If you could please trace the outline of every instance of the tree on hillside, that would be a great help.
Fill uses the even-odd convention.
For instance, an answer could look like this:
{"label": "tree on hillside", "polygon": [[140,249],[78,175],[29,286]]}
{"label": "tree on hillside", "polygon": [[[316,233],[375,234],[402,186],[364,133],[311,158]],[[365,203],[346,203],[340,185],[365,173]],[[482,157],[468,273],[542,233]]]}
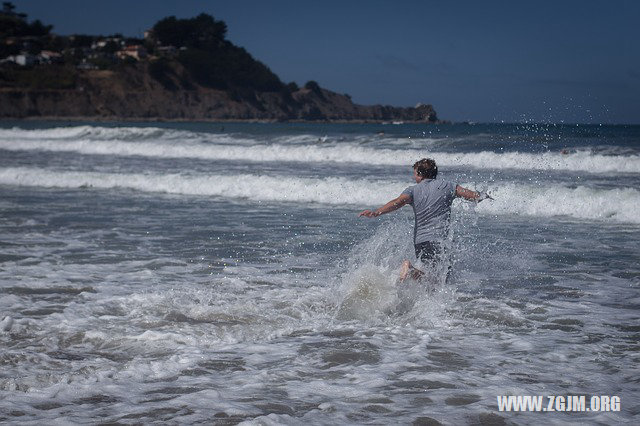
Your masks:
{"label": "tree on hillside", "polygon": [[318,83],[312,80],[306,83],[304,87],[317,95],[321,98],[324,98],[321,88]]}
{"label": "tree on hillside", "polygon": [[304,87],[307,89],[317,93],[320,93],[321,91],[320,87],[318,83],[312,80],[306,83]]}
{"label": "tree on hillside", "polygon": [[[225,22],[216,20],[211,16],[203,13],[194,18],[186,19],[178,19],[173,16],[158,21],[152,29],[152,37],[161,45],[183,48],[178,55],[178,60],[189,72],[197,82],[203,86],[232,91],[249,95],[253,91],[281,91],[285,86],[276,75],[264,64],[256,60],[243,48],[236,46],[225,39],[227,27]],[[157,72],[158,78],[167,80]]]}
{"label": "tree on hillside", "polygon": [[154,37],[163,45],[171,45],[177,47],[187,47],[210,51],[218,48],[225,39],[227,28],[225,21],[217,21],[211,16],[203,13],[194,18],[188,19],[178,19],[174,16],[165,18],[157,22],[152,29]]}
{"label": "tree on hillside", "polygon": [[3,2],[3,8],[1,13],[4,15],[9,16],[13,16],[25,19],[27,15],[23,13],[19,14],[15,12],[15,5],[14,5],[10,2]]}
{"label": "tree on hillside", "polygon": [[21,37],[28,36],[37,37],[48,36],[53,26],[49,25],[45,25],[39,20],[35,20],[30,25],[27,21],[27,15],[23,13],[15,13],[15,6],[10,2],[3,2],[3,7],[0,13],[0,39],[4,39],[8,37]]}

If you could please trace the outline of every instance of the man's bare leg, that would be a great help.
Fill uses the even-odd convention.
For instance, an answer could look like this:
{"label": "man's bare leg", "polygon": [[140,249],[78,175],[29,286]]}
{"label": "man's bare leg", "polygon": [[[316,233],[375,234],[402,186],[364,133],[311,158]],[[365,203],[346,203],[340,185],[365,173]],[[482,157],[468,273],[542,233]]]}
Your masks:
{"label": "man's bare leg", "polygon": [[398,282],[404,282],[410,275],[415,281],[421,278],[425,275],[424,272],[414,267],[408,260],[404,260],[401,267],[401,272],[399,277]]}

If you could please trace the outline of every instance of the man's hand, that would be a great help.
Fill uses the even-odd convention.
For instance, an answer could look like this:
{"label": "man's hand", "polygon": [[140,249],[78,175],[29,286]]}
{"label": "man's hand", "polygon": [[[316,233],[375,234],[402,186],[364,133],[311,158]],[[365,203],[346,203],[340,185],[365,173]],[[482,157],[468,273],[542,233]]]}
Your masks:
{"label": "man's hand", "polygon": [[373,218],[378,216],[381,214],[374,211],[368,210],[364,210],[357,216],[359,217],[366,216],[364,217]]}
{"label": "man's hand", "polygon": [[486,192],[478,192],[478,195],[475,200],[477,201],[475,202],[480,202],[486,199],[493,200],[495,199]]}
{"label": "man's hand", "polygon": [[465,199],[470,201],[474,201],[477,203],[487,199],[494,200],[488,193],[484,192],[479,192],[468,189],[461,186],[457,184],[455,194],[457,197],[461,197]]}

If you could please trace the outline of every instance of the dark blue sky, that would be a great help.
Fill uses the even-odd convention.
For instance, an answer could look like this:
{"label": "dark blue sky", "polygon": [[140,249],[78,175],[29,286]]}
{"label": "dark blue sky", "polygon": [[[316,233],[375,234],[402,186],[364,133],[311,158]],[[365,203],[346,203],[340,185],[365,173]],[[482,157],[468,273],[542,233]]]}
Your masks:
{"label": "dark blue sky", "polygon": [[528,2],[512,1],[408,1],[217,0],[211,1],[179,0],[14,0],[17,10],[53,26],[56,33],[121,34],[138,37],[158,20],[171,14],[184,19],[204,12],[228,23],[228,40],[245,48],[257,59],[268,65],[284,82],[316,80],[325,88],[350,95],[356,103],[412,106],[419,102],[433,104],[441,118],[457,121],[501,122],[640,123],[640,2],[632,0],[611,1],[565,0]]}

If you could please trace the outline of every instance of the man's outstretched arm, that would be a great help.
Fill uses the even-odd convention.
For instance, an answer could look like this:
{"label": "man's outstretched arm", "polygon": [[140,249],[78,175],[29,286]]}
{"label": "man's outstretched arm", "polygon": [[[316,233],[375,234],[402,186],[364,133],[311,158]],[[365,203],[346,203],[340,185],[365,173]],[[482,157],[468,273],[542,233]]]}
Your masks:
{"label": "man's outstretched arm", "polygon": [[411,201],[411,197],[407,194],[401,194],[400,196],[390,201],[384,205],[373,211],[369,210],[365,210],[360,213],[358,217],[363,216],[371,218],[379,216],[396,210],[402,207]]}
{"label": "man's outstretched arm", "polygon": [[484,200],[489,199],[493,200],[494,199],[485,192],[479,192],[468,189],[461,186],[457,184],[455,195],[459,197],[463,198],[467,200],[479,202]]}

